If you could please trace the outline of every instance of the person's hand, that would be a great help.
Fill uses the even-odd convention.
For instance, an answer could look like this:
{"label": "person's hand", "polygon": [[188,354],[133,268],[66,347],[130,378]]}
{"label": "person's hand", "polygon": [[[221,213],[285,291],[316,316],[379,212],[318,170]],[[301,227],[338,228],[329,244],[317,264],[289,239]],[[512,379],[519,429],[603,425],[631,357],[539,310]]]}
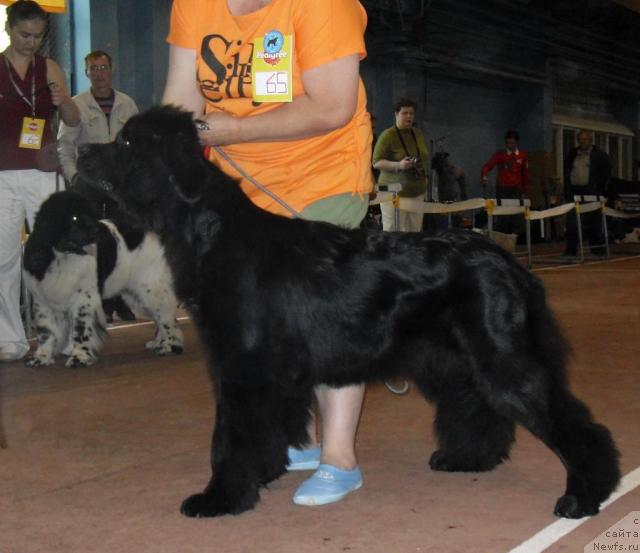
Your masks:
{"label": "person's hand", "polygon": [[485,176],[481,177],[481,183],[483,184],[487,184],[489,179],[488,180],[488,176]]}
{"label": "person's hand", "polygon": [[239,131],[239,119],[224,112],[212,112],[198,119],[207,123],[210,130],[200,130],[198,134],[201,144],[208,146],[219,146],[237,143],[242,141]]}
{"label": "person's hand", "polygon": [[414,163],[413,159],[409,157],[405,157],[405,158],[398,162],[398,170],[403,171],[404,171],[413,167]]}
{"label": "person's hand", "polygon": [[50,92],[53,105],[57,107],[61,105],[68,97],[64,89],[59,85],[55,82],[49,82],[48,85]]}

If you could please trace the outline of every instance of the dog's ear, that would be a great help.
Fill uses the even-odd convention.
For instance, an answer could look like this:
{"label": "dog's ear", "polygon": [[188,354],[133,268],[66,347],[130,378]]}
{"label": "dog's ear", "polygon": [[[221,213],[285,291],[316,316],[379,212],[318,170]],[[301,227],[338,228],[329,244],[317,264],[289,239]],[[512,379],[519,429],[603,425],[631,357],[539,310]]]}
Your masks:
{"label": "dog's ear", "polygon": [[209,172],[209,162],[205,159],[203,151],[198,142],[193,144],[188,140],[184,140],[178,133],[175,145],[170,151],[166,152],[166,158],[171,175],[172,184],[174,185],[178,194],[186,201],[191,203],[199,200]]}
{"label": "dog's ear", "polygon": [[192,114],[169,105],[157,109],[165,116],[157,119],[163,122],[162,128],[163,156],[171,175],[171,181],[180,197],[189,202],[198,201],[209,172],[209,162],[205,159],[202,147],[199,141]]}

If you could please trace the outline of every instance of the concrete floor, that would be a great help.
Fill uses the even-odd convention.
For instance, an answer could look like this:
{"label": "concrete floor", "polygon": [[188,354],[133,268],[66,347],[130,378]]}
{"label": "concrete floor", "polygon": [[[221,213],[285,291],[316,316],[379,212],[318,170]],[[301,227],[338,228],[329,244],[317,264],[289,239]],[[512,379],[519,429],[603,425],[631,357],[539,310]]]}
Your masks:
{"label": "concrete floor", "polygon": [[[97,365],[87,369],[67,369],[61,364],[45,369],[27,369],[20,362],[0,366],[0,553],[185,553],[204,551],[229,553],[280,552],[409,552],[482,553],[507,552],[556,520],[552,513],[555,500],[563,492],[564,470],[555,456],[525,431],[519,430],[511,461],[489,474],[445,474],[429,471],[427,461],[435,446],[432,430],[433,409],[414,391],[403,397],[391,395],[383,386],[369,386],[356,445],[366,485],[339,504],[313,508],[293,506],[291,496],[306,473],[289,473],[271,485],[254,511],[235,517],[195,520],[183,518],[178,511],[181,499],[203,487],[209,476],[209,443],[214,409],[202,354],[190,322],[185,321],[186,351],[181,357],[156,358],[142,347],[154,330],[150,325],[113,329]],[[640,465],[640,339],[640,259],[633,258],[578,267],[545,269],[538,273],[547,285],[550,302],[575,349],[571,367],[573,390],[589,403],[596,417],[610,427],[621,451],[624,475]],[[549,547],[548,552],[581,552],[588,542],[632,511],[640,509],[640,488],[635,489]]]}

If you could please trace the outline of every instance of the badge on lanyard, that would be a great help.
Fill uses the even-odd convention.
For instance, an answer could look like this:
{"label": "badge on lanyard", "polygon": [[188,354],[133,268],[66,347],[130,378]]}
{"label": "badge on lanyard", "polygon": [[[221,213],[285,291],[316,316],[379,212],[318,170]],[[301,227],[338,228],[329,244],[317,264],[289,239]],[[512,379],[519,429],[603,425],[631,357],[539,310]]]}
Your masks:
{"label": "badge on lanyard", "polygon": [[292,74],[293,62],[293,35],[284,35],[275,29],[255,39],[252,65],[253,100],[259,102],[291,102],[293,98]]}
{"label": "badge on lanyard", "polygon": [[31,117],[24,117],[22,127],[19,143],[19,148],[40,149],[42,146],[42,141],[45,124],[45,120]]}

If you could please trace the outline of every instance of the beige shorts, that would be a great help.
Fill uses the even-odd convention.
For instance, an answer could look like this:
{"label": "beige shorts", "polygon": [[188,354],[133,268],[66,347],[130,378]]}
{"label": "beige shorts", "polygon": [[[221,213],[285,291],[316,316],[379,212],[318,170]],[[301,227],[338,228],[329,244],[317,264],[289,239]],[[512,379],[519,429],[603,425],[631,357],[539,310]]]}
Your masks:
{"label": "beige shorts", "polygon": [[306,207],[301,213],[301,218],[309,220],[327,222],[348,228],[358,228],[368,209],[368,196],[362,197],[358,194],[344,193],[319,200]]}

